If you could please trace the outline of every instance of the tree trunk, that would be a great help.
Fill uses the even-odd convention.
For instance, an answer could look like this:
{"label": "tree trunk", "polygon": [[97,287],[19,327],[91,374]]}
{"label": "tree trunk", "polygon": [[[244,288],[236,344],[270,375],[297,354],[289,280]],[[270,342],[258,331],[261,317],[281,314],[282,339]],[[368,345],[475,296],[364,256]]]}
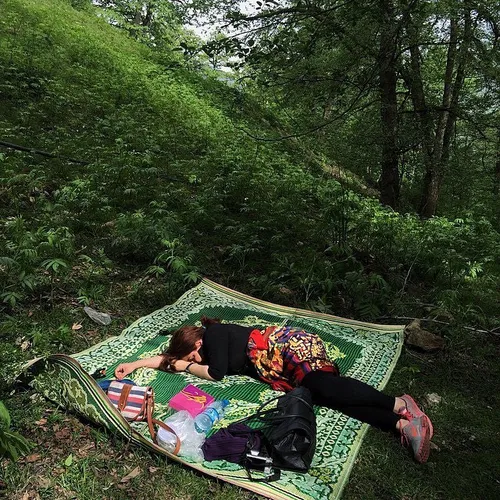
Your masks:
{"label": "tree trunk", "polygon": [[133,24],[138,26],[141,25],[142,21],[142,13],[140,9],[136,11],[133,20]]}
{"label": "tree trunk", "polygon": [[437,209],[442,173],[443,164],[442,159],[444,147],[444,139],[449,121],[452,96],[452,89],[454,69],[456,64],[457,44],[457,23],[456,19],[451,19],[450,24],[450,34],[445,73],[442,102],[442,109],[439,115],[434,136],[433,146],[430,155],[429,161],[426,165],[426,170],[424,179],[421,203],[419,212],[422,217],[427,218],[435,215]]}
{"label": "tree trunk", "polygon": [[433,152],[434,162],[436,165],[440,165],[443,152],[444,138],[447,128],[450,116],[450,110],[452,99],[452,95],[453,77],[456,63],[457,45],[457,23],[456,19],[451,19],[450,24],[450,34],[447,57],[442,102],[442,109],[439,115],[435,135]]}
{"label": "tree trunk", "polygon": [[[496,155],[495,168],[494,187],[493,192],[496,198],[498,198],[500,194],[500,127],[497,131],[497,138]],[[500,206],[500,200],[497,200],[497,206]]]}
{"label": "tree trunk", "polygon": [[380,0],[382,19],[379,52],[379,86],[381,102],[380,108],[382,127],[382,150],[380,186],[380,201],[396,210],[399,202],[400,188],[397,143],[397,99],[396,86],[397,82],[396,63],[396,54],[397,46],[395,29],[394,6],[392,0]]}
{"label": "tree trunk", "polygon": [[[433,120],[429,109],[427,105],[422,77],[421,64],[422,57],[419,44],[420,40],[418,29],[408,13],[407,25],[407,29],[409,37],[410,49],[409,67],[404,72],[405,80],[409,90],[413,105],[414,111],[417,117],[421,140],[420,140],[423,156],[423,162],[425,171],[423,192],[431,192],[430,188],[434,182],[434,165],[433,161],[434,145],[433,137],[434,131]],[[419,212],[422,213],[424,196],[423,196]],[[437,205],[437,197],[435,197],[435,202]],[[437,192],[434,185],[433,190]],[[425,196],[426,201],[429,196]]]}
{"label": "tree trunk", "polygon": [[142,25],[145,27],[149,27],[151,23],[153,16],[153,12],[154,12],[152,4],[148,3],[146,7],[146,13],[142,20]]}
{"label": "tree trunk", "polygon": [[[424,181],[422,201],[420,209],[420,215],[425,218],[435,215],[437,208],[441,183],[445,174],[450,154],[450,145],[454,127],[456,122],[460,95],[463,87],[469,55],[469,49],[472,36],[472,25],[471,12],[467,11],[464,15],[464,23],[463,36],[457,63],[458,24],[455,18],[450,21],[450,38],[445,75],[442,106],[436,129],[431,165],[426,171]],[[453,82],[453,74],[456,66],[455,80]]]}

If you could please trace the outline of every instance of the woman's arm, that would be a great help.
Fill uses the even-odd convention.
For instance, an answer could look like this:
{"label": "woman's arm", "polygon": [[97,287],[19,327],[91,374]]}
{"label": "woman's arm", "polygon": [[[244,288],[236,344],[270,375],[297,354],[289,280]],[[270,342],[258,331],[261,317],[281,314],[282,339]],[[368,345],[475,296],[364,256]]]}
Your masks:
{"label": "woman's arm", "polygon": [[203,379],[210,380],[214,381],[215,379],[210,376],[208,372],[209,366],[207,365],[203,365],[182,360],[178,360],[174,363],[175,371],[180,372],[185,371],[189,364],[189,373]]}
{"label": "woman's arm", "polygon": [[[148,358],[136,360],[134,362],[119,364],[115,371],[115,377],[119,380],[124,378],[138,368],[144,367],[158,369],[164,359],[161,355]],[[208,380],[215,380],[208,374],[208,365],[201,365],[196,363],[192,363],[182,360],[177,360],[174,364],[175,369],[177,372],[181,372],[185,371],[187,366],[191,364],[188,372],[200,378]]]}
{"label": "woman's arm", "polygon": [[160,365],[163,360],[163,356],[159,355],[148,358],[141,359],[128,363],[119,364],[115,371],[115,377],[119,380],[124,378],[135,370],[139,368],[144,367],[156,369],[159,369]]}

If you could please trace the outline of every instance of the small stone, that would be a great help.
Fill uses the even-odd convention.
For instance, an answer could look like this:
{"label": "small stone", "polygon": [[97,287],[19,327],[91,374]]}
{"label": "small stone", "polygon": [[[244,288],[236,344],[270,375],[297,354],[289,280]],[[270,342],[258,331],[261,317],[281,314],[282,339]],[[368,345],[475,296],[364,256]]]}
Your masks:
{"label": "small stone", "polygon": [[436,405],[441,403],[442,399],[442,397],[436,393],[431,393],[426,395],[426,400],[429,405]]}
{"label": "small stone", "polygon": [[85,313],[95,322],[98,324],[105,326],[109,325],[111,322],[111,318],[109,314],[99,312],[92,308],[85,305],[84,309]]}

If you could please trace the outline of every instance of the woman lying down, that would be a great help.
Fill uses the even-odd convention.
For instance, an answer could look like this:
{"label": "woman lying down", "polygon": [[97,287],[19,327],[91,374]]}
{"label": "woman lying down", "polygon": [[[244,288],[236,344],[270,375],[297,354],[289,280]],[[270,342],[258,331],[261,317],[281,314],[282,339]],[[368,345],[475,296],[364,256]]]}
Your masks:
{"label": "woman lying down", "polygon": [[406,394],[398,397],[389,396],[358,380],[340,375],[337,366],[328,359],[325,346],[317,335],[289,326],[282,327],[272,326],[259,330],[234,324],[221,324],[218,319],[202,317],[202,327],[186,326],[179,329],[172,334],[170,345],[164,354],[119,365],[115,371],[116,379],[122,379],[138,368],[145,367],[174,372],[187,372],[205,380],[220,381],[226,375],[249,375],[269,383],[276,390],[288,391],[299,385],[310,389],[314,404],[331,408],[385,431],[395,432],[400,435],[402,444],[410,447],[417,462],[426,462],[429,455],[433,426],[428,416],[422,412],[412,397]]}

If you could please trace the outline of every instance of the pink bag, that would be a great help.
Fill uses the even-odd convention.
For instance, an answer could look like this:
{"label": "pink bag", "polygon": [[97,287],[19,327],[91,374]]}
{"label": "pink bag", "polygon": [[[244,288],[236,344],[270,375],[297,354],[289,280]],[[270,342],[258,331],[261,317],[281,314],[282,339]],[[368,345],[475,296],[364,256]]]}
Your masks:
{"label": "pink bag", "polygon": [[186,410],[194,417],[201,413],[207,405],[214,401],[214,397],[195,386],[189,383],[185,388],[170,399],[169,404],[170,407],[178,411],[182,410]]}

